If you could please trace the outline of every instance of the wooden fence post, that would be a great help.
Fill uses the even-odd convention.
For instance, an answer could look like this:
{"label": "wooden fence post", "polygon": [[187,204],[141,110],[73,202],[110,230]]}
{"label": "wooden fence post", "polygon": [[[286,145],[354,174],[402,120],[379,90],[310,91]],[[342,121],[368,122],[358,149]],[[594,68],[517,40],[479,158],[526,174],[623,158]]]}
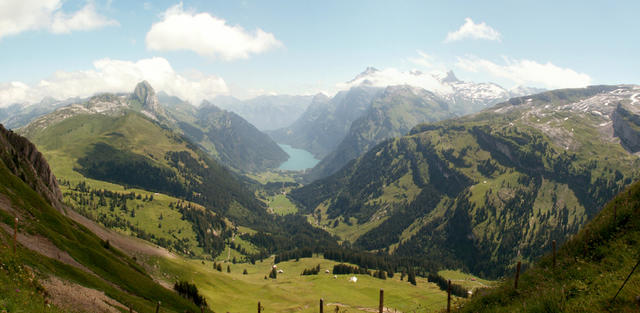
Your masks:
{"label": "wooden fence post", "polygon": [[450,313],[451,311],[451,280],[448,280],[447,297],[447,313]]}
{"label": "wooden fence post", "polygon": [[556,263],[556,240],[553,240],[552,242],[553,258],[553,266],[555,269]]}
{"label": "wooden fence post", "polygon": [[17,236],[18,223],[18,219],[19,218],[15,217],[14,222],[14,228],[13,245],[13,252],[14,256],[16,254]]}
{"label": "wooden fence post", "polygon": [[323,300],[321,297],[319,304],[320,302],[320,311],[318,312],[323,313],[324,311],[324,305]]}
{"label": "wooden fence post", "polygon": [[384,305],[384,293],[383,289],[380,289],[379,304],[379,313],[383,313]]}
{"label": "wooden fence post", "polygon": [[520,274],[521,267],[521,263],[520,260],[517,264],[515,280],[514,289],[517,289],[518,285],[518,282]]}
{"label": "wooden fence post", "polygon": [[161,304],[161,301],[158,301],[157,304],[155,313],[159,313],[160,308]]}

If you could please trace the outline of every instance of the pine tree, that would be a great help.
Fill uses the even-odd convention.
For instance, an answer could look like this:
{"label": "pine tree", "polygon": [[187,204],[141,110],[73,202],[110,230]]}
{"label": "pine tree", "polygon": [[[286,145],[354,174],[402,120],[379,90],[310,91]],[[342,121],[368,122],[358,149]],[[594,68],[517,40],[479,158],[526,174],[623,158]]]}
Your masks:
{"label": "pine tree", "polygon": [[413,268],[411,268],[409,269],[408,278],[408,282],[409,282],[414,285],[416,285],[416,279],[415,272]]}

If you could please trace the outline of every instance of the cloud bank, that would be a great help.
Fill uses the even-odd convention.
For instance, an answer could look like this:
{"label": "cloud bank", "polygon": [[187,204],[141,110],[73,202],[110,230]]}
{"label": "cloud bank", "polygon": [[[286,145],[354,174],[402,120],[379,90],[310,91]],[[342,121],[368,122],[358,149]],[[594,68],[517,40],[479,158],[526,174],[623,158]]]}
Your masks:
{"label": "cloud bank", "polygon": [[418,71],[402,71],[395,68],[388,68],[381,70],[376,70],[371,68],[354,79],[346,83],[337,84],[337,89],[344,90],[356,86],[365,85],[363,86],[384,87],[398,85],[408,85],[422,88],[431,91],[443,94],[447,94],[453,92],[452,88],[448,85],[444,84],[431,74]]}
{"label": "cloud bank", "polygon": [[254,54],[258,54],[282,46],[281,42],[276,39],[274,35],[258,28],[252,33],[246,31],[240,26],[231,26],[224,20],[213,16],[208,13],[193,13],[185,11],[181,2],[164,12],[162,21],[153,24],[146,36],[146,45],[149,50],[156,51],[165,51],[188,50],[203,56],[222,59],[227,61],[237,59],[245,59]]}
{"label": "cloud bank", "polygon": [[94,62],[94,69],[73,72],[59,71],[53,74],[53,76],[32,86],[19,82],[0,83],[0,108],[16,103],[22,103],[29,104],[39,102],[45,97],[51,97],[61,100],[73,97],[85,97],[104,92],[132,92],[136,84],[145,79],[158,91],[163,91],[197,105],[204,99],[210,99],[221,94],[227,94],[229,90],[224,80],[219,77],[195,72],[188,76],[177,74],[165,58],[156,57],[155,58],[143,59],[136,62],[108,59],[101,59]]}
{"label": "cloud bank", "polygon": [[579,73],[571,69],[560,67],[549,62],[542,64],[535,61],[524,59],[519,60],[503,57],[504,64],[498,64],[488,60],[479,58],[472,56],[466,57],[459,57],[456,64],[456,67],[472,72],[484,72],[497,77],[508,79],[520,85],[528,85],[543,86],[549,89],[583,87],[591,84],[591,77],[584,73]]}
{"label": "cloud bank", "polygon": [[457,31],[449,32],[444,42],[452,42],[461,40],[466,39],[480,39],[494,41],[501,41],[501,35],[498,31],[493,28],[489,26],[484,22],[478,24],[474,23],[471,18],[465,18],[465,22]]}
{"label": "cloud bank", "polygon": [[45,30],[56,34],[67,33],[74,31],[87,31],[109,26],[120,25],[117,21],[105,17],[97,13],[95,7],[92,2],[87,3],[83,8],[75,12],[69,13],[65,12],[61,9],[62,5],[62,0],[2,0],[0,3],[0,38],[16,35],[25,31],[38,30]]}

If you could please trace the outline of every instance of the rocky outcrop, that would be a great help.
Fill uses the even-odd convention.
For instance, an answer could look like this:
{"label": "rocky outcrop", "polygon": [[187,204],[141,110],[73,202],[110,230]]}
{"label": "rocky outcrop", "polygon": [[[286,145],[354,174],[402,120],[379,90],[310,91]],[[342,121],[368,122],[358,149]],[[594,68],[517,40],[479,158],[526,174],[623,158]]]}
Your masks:
{"label": "rocky outcrop", "polygon": [[6,129],[0,123],[0,158],[10,171],[50,202],[52,206],[62,211],[62,194],[58,186],[57,181],[44,156],[36,149],[35,145],[25,138],[11,131]]}
{"label": "rocky outcrop", "polygon": [[142,81],[136,85],[136,87],[132,95],[132,98],[139,101],[142,105],[142,109],[157,116],[164,115],[163,111],[159,104],[158,98],[155,91],[150,84],[146,81]]}
{"label": "rocky outcrop", "polygon": [[612,118],[614,130],[614,135],[620,138],[620,142],[624,148],[633,153],[640,151],[640,117],[637,115],[630,112],[621,105],[623,104],[619,104],[613,113]]}

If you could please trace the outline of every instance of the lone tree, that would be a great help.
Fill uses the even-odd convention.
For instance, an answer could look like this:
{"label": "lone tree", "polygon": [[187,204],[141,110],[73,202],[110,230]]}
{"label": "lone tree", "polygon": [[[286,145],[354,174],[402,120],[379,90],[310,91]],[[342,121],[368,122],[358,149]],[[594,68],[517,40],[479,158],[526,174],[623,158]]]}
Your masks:
{"label": "lone tree", "polygon": [[203,296],[199,294],[198,290],[195,284],[192,284],[186,281],[179,281],[174,284],[174,290],[183,297],[188,299],[198,306],[207,306],[206,300]]}
{"label": "lone tree", "polygon": [[416,285],[416,277],[415,272],[413,268],[410,268],[408,274],[408,282],[409,282],[414,285]]}
{"label": "lone tree", "polygon": [[229,264],[227,267],[227,273],[231,273],[231,269]]}

